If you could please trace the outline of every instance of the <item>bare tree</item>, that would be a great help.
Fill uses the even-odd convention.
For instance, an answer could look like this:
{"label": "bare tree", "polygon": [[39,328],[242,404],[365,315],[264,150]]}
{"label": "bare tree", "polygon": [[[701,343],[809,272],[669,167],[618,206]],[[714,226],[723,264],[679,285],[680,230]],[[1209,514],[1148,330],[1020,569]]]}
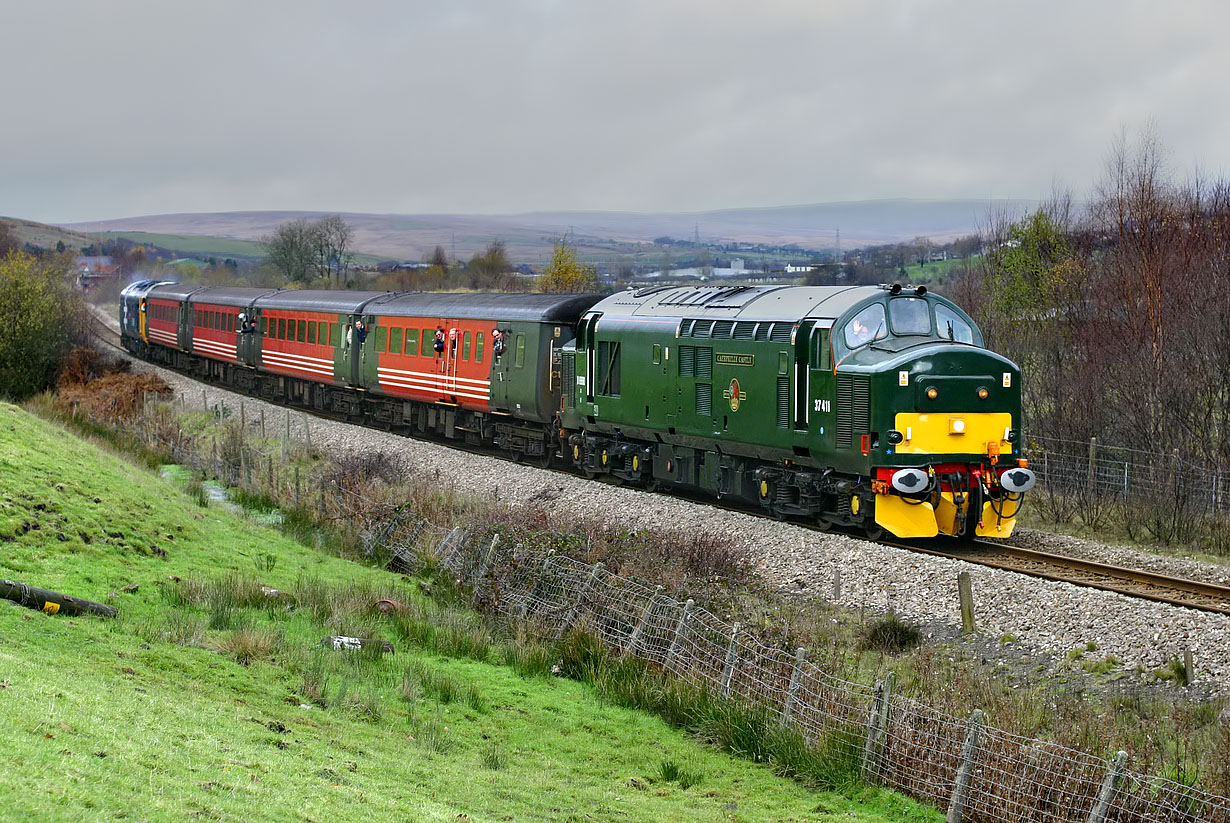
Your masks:
{"label": "bare tree", "polygon": [[353,243],[353,229],[340,215],[333,215],[322,218],[313,225],[316,245],[316,269],[319,276],[326,278],[334,277],[339,286],[344,286],[354,262]]}

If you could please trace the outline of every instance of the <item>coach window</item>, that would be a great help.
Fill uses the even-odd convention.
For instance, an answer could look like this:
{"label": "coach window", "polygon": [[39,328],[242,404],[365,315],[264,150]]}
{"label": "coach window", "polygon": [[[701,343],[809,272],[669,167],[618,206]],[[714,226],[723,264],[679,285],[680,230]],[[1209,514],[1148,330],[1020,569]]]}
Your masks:
{"label": "coach window", "polygon": [[408,329],[405,330],[405,340],[404,353],[409,356],[415,356],[418,352],[418,343],[419,334],[418,329]]}
{"label": "coach window", "polygon": [[277,321],[277,332],[276,337],[280,340],[286,340],[286,318],[279,318]]}
{"label": "coach window", "polygon": [[297,342],[301,343],[306,341],[306,330],[307,322],[304,320],[297,320]]}
{"label": "coach window", "polygon": [[383,353],[387,351],[388,337],[388,327],[377,326],[375,336],[375,351],[379,353]]}
{"label": "coach window", "polygon": [[434,354],[433,343],[434,338],[433,335],[435,333],[428,329],[423,329],[421,336],[421,345],[420,354],[423,356],[429,356]]}
{"label": "coach window", "polygon": [[308,321],[307,343],[312,344],[316,344],[317,332],[317,321]]}
{"label": "coach window", "polygon": [[260,331],[261,335],[267,335],[268,331],[268,319],[262,316],[260,319]]}
{"label": "coach window", "polygon": [[389,353],[398,354],[402,354],[403,338],[403,329],[399,327],[389,328]]}
{"label": "coach window", "polygon": [[475,363],[481,363],[483,359],[484,341],[484,332],[478,332],[476,338]]}
{"label": "coach window", "polygon": [[330,323],[330,332],[329,345],[336,347],[341,344],[340,327],[340,323]]}
{"label": "coach window", "polygon": [[464,361],[468,361],[470,357],[471,347],[471,339],[472,341],[471,332],[464,332],[463,342],[462,359]]}
{"label": "coach window", "polygon": [[516,337],[515,360],[515,365],[518,369],[524,366],[525,342],[525,334],[518,334]]}

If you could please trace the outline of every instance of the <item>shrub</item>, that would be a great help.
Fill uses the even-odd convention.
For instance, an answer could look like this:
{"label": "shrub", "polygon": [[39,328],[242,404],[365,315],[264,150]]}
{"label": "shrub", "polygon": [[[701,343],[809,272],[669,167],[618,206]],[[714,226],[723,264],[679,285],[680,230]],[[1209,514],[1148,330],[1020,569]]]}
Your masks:
{"label": "shrub", "polygon": [[865,626],[861,632],[860,643],[863,650],[873,650],[888,654],[898,654],[916,647],[921,642],[921,631],[916,627],[906,622],[896,615],[891,613]]}
{"label": "shrub", "polygon": [[8,397],[15,400],[25,399],[52,386],[59,362],[74,346],[84,344],[88,330],[88,318],[79,294],[73,289],[69,258],[50,256],[37,259],[21,253],[10,253],[0,260],[0,386]]}

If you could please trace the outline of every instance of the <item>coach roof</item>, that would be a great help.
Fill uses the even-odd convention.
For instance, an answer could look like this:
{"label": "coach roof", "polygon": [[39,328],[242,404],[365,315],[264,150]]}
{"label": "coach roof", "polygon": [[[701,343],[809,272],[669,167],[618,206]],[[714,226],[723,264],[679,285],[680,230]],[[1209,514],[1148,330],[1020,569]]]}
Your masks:
{"label": "coach roof", "polygon": [[444,293],[404,293],[381,305],[378,314],[394,316],[418,316],[465,319],[490,319],[496,321],[520,321],[574,323],[588,308],[601,299],[601,295],[589,294]]}
{"label": "coach roof", "polygon": [[262,296],[272,294],[276,290],[256,288],[217,287],[205,289],[191,294],[191,302],[195,304],[204,303],[215,305],[243,307],[249,306],[253,301]]}

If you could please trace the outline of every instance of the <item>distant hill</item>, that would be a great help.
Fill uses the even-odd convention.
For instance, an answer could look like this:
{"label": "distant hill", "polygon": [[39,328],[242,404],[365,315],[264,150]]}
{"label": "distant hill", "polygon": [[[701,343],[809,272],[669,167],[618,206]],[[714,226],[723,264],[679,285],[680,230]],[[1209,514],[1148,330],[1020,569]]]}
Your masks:
{"label": "distant hill", "polygon": [[6,224],[20,243],[28,243],[45,248],[55,248],[58,242],[62,242],[68,247],[79,248],[98,242],[97,238],[81,232],[18,218],[0,217],[0,223]]}
{"label": "distant hill", "polygon": [[[497,238],[506,242],[511,260],[538,264],[548,259],[552,241],[569,231],[589,258],[635,253],[636,248],[662,236],[722,244],[738,241],[778,246],[793,244],[805,249],[832,249],[839,229],[843,248],[891,243],[924,236],[941,241],[974,233],[995,214],[1019,215],[1037,204],[1029,200],[882,200],[685,213],[579,212],[537,212],[514,215],[410,215],[342,213],[355,230],[356,249],[368,255],[409,260],[425,259],[437,244],[465,259]],[[252,211],[216,213],[156,215],[66,224],[65,228],[86,232],[147,232],[165,235],[193,235],[255,242],[282,223],[299,217],[316,218],[324,213],[293,211]]]}

